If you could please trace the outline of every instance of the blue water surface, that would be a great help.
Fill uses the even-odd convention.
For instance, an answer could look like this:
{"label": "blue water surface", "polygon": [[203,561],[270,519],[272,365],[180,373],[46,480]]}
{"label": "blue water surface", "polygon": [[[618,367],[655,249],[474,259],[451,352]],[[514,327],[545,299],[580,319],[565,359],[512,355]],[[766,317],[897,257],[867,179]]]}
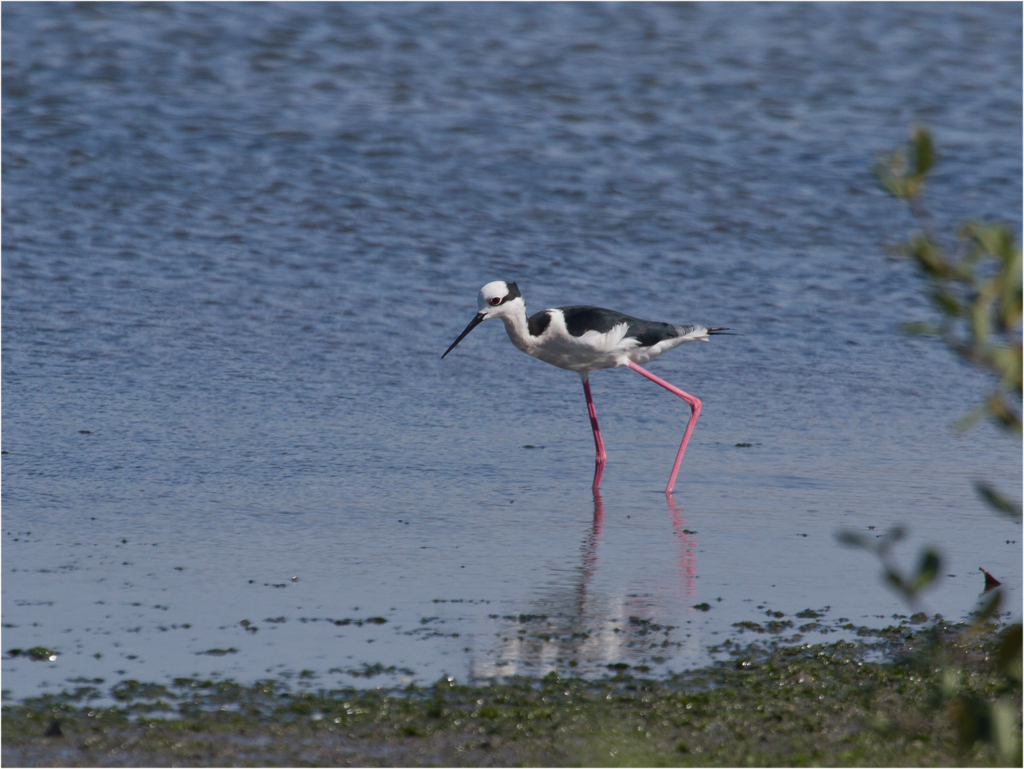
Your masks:
{"label": "blue water surface", "polygon": [[[977,602],[984,567],[1004,581],[1015,617],[1021,608],[1021,526],[992,513],[971,488],[976,479],[1019,493],[1022,444],[984,424],[962,434],[952,428],[991,383],[935,340],[901,335],[898,323],[932,317],[921,279],[889,250],[916,227],[906,208],[880,190],[870,166],[917,122],[931,127],[940,153],[926,201],[945,233],[970,217],[1021,223],[1021,7],[1017,4],[739,4],[10,3],[3,6],[3,541],[3,650],[50,647],[55,661],[4,654],[4,694],[15,699],[88,681],[217,674],[245,681],[284,674],[313,686],[571,672],[597,676],[618,663],[652,675],[707,663],[710,646],[736,635],[738,622],[789,621],[783,637],[812,643],[841,637],[843,624],[883,626],[917,610],[962,618]],[[627,370],[599,372],[590,379],[609,457],[600,499],[590,493],[594,448],[578,377],[519,354],[497,322],[481,325],[442,362],[440,355],[473,316],[478,288],[492,279],[516,280],[530,309],[589,303],[656,320],[730,327],[743,334],[680,347],[649,368],[704,402],[672,500],[662,493],[687,416],[680,400]],[[926,543],[943,552],[942,580],[911,607],[883,587],[875,559],[836,542],[841,529],[877,535],[900,523],[910,532],[895,554],[908,570]]]}

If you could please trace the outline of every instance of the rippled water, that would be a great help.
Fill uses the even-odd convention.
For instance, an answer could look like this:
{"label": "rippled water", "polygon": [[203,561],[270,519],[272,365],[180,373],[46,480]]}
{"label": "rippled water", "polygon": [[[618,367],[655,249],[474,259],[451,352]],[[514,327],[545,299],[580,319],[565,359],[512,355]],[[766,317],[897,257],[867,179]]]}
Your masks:
{"label": "rippled water", "polygon": [[[830,607],[821,624],[884,624],[909,609],[883,588],[870,556],[838,546],[835,532],[906,525],[913,536],[898,552],[908,567],[923,542],[943,549],[945,577],[921,608],[956,618],[974,606],[984,567],[1004,580],[1020,616],[1021,527],[989,513],[970,488],[981,477],[1013,492],[1021,487],[1021,445],[984,426],[958,436],[950,425],[978,400],[987,382],[933,341],[902,336],[895,325],[929,314],[913,269],[885,255],[914,225],[900,205],[880,192],[869,166],[918,120],[931,126],[942,154],[929,199],[941,223],[982,215],[1021,224],[1021,11],[1015,4],[451,4],[13,4],[3,12],[3,650],[44,646],[60,653],[54,663],[4,656],[3,689],[18,698],[80,678],[300,674],[318,685],[368,680],[350,673],[391,668],[383,681],[566,671],[593,673],[620,662],[656,672],[705,663],[708,646],[775,611],[800,626],[799,610]],[[731,326],[743,334],[669,352],[650,368],[705,403],[672,500],[661,494],[686,417],[680,402],[627,370],[599,372],[591,379],[609,457],[600,500],[590,494],[594,450],[578,378],[515,351],[498,323],[481,326],[442,362],[439,356],[473,316],[477,289],[492,279],[517,280],[530,310],[586,302],[657,320]],[[805,640],[834,638],[809,627]]]}

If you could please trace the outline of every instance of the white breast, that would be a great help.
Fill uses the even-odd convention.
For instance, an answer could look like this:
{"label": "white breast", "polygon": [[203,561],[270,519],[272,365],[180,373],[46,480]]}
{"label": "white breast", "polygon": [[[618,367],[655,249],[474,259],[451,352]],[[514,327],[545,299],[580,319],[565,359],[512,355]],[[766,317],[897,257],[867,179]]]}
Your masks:
{"label": "white breast", "polygon": [[637,339],[625,337],[628,325],[622,322],[606,332],[589,331],[578,337],[572,336],[567,330],[562,311],[550,310],[551,320],[547,328],[539,337],[535,337],[524,351],[537,358],[557,367],[580,372],[625,365],[627,352],[638,345]]}

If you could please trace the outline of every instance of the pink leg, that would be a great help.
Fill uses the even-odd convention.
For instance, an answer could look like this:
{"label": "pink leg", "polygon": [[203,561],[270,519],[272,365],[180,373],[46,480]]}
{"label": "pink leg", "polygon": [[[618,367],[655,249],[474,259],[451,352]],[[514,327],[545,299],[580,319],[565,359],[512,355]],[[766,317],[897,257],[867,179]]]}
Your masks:
{"label": "pink leg", "polygon": [[630,361],[626,365],[633,370],[673,393],[688,403],[691,409],[691,413],[672,470],[665,493],[671,495],[687,444],[701,411],[701,403],[699,399],[677,388]]}
{"label": "pink leg", "polygon": [[583,386],[587,404],[588,412],[593,432],[596,449],[596,460],[595,471],[592,488],[596,493],[599,488],[606,460],[606,455],[597,420],[596,413],[591,394],[588,378],[586,375],[582,375],[583,381]]}

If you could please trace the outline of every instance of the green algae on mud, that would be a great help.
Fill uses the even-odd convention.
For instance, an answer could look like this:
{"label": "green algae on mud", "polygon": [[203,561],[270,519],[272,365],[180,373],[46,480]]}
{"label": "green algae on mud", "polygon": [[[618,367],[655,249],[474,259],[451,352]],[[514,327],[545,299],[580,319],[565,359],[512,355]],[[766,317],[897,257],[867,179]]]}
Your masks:
{"label": "green algae on mud", "polygon": [[[789,647],[777,641],[719,646],[721,661],[703,669],[656,680],[620,675],[596,681],[552,675],[468,687],[445,678],[431,686],[400,689],[292,691],[276,680],[245,686],[233,682],[178,679],[168,685],[123,681],[105,693],[92,686],[3,707],[3,763],[10,765],[494,765],[986,765],[998,764],[986,744],[959,745],[942,692],[943,661],[955,656],[967,688],[979,697],[1012,696],[1020,722],[1021,687],[1009,691],[989,658],[1000,639],[994,627],[976,638],[942,622],[924,629],[906,624],[871,632],[872,640]],[[114,699],[114,706],[94,706],[104,696]]]}

